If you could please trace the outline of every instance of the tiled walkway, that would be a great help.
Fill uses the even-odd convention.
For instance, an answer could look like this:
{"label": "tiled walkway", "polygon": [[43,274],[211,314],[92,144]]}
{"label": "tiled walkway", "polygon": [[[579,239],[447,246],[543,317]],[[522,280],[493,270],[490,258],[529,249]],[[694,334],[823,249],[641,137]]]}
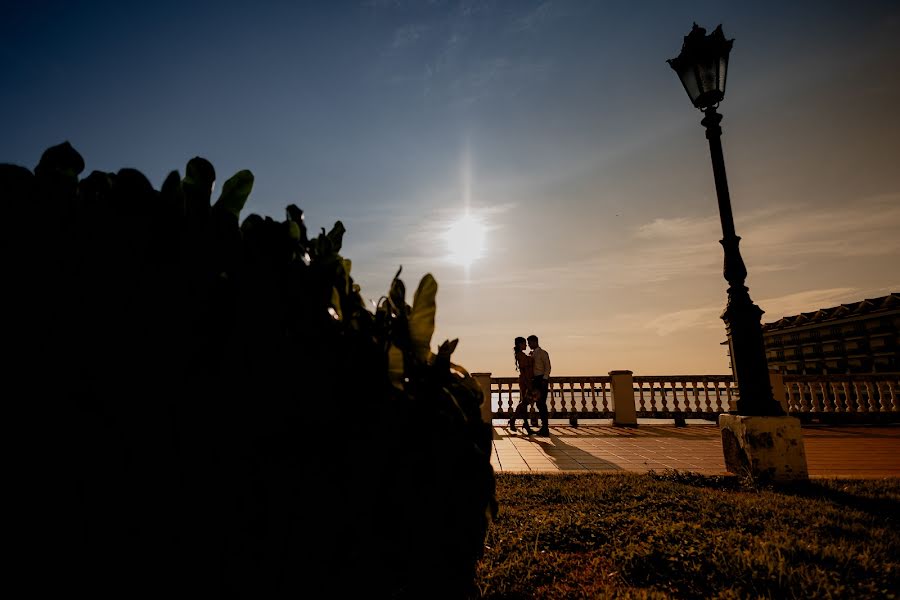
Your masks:
{"label": "tiled walkway", "polygon": [[[684,428],[677,428],[672,425],[643,424],[636,428],[623,428],[610,425],[582,425],[578,427],[550,425],[550,437],[525,436],[522,432],[513,433],[495,421],[494,430],[495,434],[492,464],[498,472],[660,471],[671,469],[707,474],[725,474],[719,428],[714,424],[690,424]],[[803,428],[804,441],[810,477],[900,477],[900,426],[812,426]]]}

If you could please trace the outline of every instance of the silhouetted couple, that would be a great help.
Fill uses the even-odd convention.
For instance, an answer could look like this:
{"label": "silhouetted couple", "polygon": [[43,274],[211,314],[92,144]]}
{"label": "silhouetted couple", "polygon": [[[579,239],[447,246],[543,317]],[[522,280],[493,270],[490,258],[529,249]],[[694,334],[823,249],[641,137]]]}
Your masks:
{"label": "silhouetted couple", "polygon": [[[549,356],[546,350],[540,347],[538,337],[533,334],[527,338],[515,337],[514,352],[516,367],[519,372],[519,402],[514,411],[509,423],[510,431],[517,431],[516,420],[521,417],[526,434],[532,436],[533,432],[528,422],[527,409],[532,403],[536,403],[541,420],[541,426],[536,435],[545,437],[549,436],[549,423],[547,403],[548,387],[551,368]],[[530,354],[525,353],[526,343],[531,350]]]}

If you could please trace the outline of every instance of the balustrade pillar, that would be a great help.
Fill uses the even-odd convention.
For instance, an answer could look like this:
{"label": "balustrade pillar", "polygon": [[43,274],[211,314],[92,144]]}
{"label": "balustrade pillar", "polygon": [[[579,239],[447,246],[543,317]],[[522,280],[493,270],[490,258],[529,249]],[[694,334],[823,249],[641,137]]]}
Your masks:
{"label": "balustrade pillar", "polygon": [[481,413],[483,421],[490,425],[492,424],[493,414],[491,396],[491,378],[492,374],[489,372],[487,373],[472,373],[472,377],[477,381],[483,392],[483,401],[481,407]]}
{"label": "balustrade pillar", "polygon": [[633,389],[633,372],[629,370],[619,370],[608,372],[611,379],[610,387],[612,395],[615,413],[614,421],[614,425],[621,426],[636,427],[637,423],[634,394]]}
{"label": "balustrade pillar", "polygon": [[789,406],[785,387],[783,374],[776,370],[769,370],[769,380],[772,388],[774,400],[780,403],[785,414],[789,414]]}

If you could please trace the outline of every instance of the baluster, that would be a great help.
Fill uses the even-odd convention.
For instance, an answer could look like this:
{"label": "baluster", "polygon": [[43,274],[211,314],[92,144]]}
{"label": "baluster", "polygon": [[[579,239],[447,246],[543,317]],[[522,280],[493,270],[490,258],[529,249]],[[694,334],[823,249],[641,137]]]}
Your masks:
{"label": "baluster", "polygon": [[557,417],[565,416],[567,403],[566,402],[566,395],[565,382],[559,382],[554,387],[556,391],[556,397],[557,401],[555,404],[555,413]]}
{"label": "baluster", "polygon": [[607,392],[607,385],[605,381],[600,384],[602,412],[605,414],[610,412],[608,401]]}
{"label": "baluster", "polygon": [[693,393],[694,405],[693,412],[698,413],[702,412],[700,400],[699,395],[698,381],[695,380],[690,383],[693,387]]}
{"label": "baluster", "polygon": [[596,415],[598,408],[597,404],[596,387],[596,381],[592,378],[588,380],[590,389],[591,405],[591,412]]}
{"label": "baluster", "polygon": [[809,381],[811,382],[807,382],[807,389],[809,390],[810,398],[810,412],[816,413],[821,411],[821,405],[818,392],[815,386],[815,382]]}
{"label": "baluster", "polygon": [[833,398],[833,408],[834,412],[843,412],[841,404],[840,392],[838,388],[837,382],[833,381],[827,384],[826,384],[829,388],[831,394]]}
{"label": "baluster", "polygon": [[727,409],[729,412],[732,408],[733,397],[732,392],[733,380],[725,381],[726,401],[727,405]]}
{"label": "baluster", "polygon": [[704,378],[702,382],[705,400],[705,404],[706,412],[709,413],[713,412],[711,400],[709,392],[709,382],[707,378]]}
{"label": "baluster", "polygon": [[850,384],[852,392],[853,404],[855,408],[855,412],[866,412],[866,408],[863,403],[862,396],[859,385],[859,382],[855,380],[851,380]]}
{"label": "baluster", "polygon": [[806,388],[809,384],[802,382],[797,382],[800,399],[800,408],[802,413],[806,413],[810,412],[809,396],[807,395]]}
{"label": "baluster", "polygon": [[571,394],[571,402],[570,415],[577,415],[581,410],[579,407],[579,398],[583,396],[583,383],[582,386],[582,390],[579,392],[575,385],[579,382],[570,382]]}
{"label": "baluster", "polygon": [[827,382],[819,382],[819,387],[822,394],[823,400],[823,412],[834,412],[834,406],[831,400],[829,393],[829,387]]}
{"label": "baluster", "polygon": [[[492,377],[489,383],[489,393],[488,395],[491,406],[491,411],[492,417],[496,416],[496,412],[500,410],[499,393],[495,392],[495,387],[495,383]],[[497,411],[494,410],[494,401],[495,393],[497,397]],[[499,384],[496,384],[498,388],[499,390]]]}
{"label": "baluster", "polygon": [[875,385],[878,397],[879,409],[882,412],[886,412],[890,411],[890,407],[888,399],[886,382],[876,381]]}
{"label": "baluster", "polygon": [[571,395],[571,382],[569,385],[568,392],[567,390],[565,382],[560,382],[559,387],[560,409],[560,416],[567,416],[568,412],[569,412],[572,398]]}
{"label": "baluster", "polygon": [[900,406],[898,406],[897,389],[900,389],[900,378],[897,382],[891,381],[888,382],[890,392],[891,408],[893,412],[900,411]]}
{"label": "baluster", "polygon": [[639,409],[638,407],[639,412],[646,412],[646,407],[644,393],[644,382],[638,382],[638,395]]}
{"label": "baluster", "polygon": [[827,389],[832,401],[832,412],[842,412],[841,402],[840,397],[840,393],[837,386],[837,382],[831,381],[825,383]]}
{"label": "baluster", "polygon": [[[823,411],[822,403],[820,399],[821,389],[821,382],[810,382],[810,389],[812,396],[813,410],[818,413]],[[816,385],[818,386],[819,390],[816,390]]]}
{"label": "baluster", "polygon": [[681,408],[678,400],[676,383],[674,380],[670,381],[670,385],[672,393],[672,401],[675,408],[673,409],[677,412],[681,412]]}
{"label": "baluster", "polygon": [[866,380],[864,384],[867,393],[870,412],[878,412],[879,408],[876,397],[873,393],[871,381]]}
{"label": "baluster", "polygon": [[798,407],[796,401],[794,393],[795,385],[793,382],[786,382],[787,393],[788,407],[788,413],[796,412]]}
{"label": "baluster", "polygon": [[722,399],[718,380],[713,382],[714,387],[716,402],[716,412],[727,412],[723,408],[722,403]]}

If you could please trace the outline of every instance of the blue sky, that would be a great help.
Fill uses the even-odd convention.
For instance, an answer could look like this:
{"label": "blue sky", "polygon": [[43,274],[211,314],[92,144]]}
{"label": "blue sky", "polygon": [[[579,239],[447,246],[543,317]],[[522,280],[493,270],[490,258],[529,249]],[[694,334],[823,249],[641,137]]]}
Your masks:
{"label": "blue sky", "polygon": [[[715,196],[703,128],[666,59],[675,56],[693,21],[711,29],[720,23],[734,43],[726,98],[722,105],[726,165],[752,295],[769,319],[899,290],[897,227],[900,223],[900,115],[900,4],[893,2],[675,2],[532,1],[192,2],[58,2],[2,0],[0,19],[0,161],[34,167],[45,148],[67,139],[84,155],[88,171],[138,167],[158,187],[167,173],[198,154],[214,162],[220,182],[241,168],[252,169],[257,182],[245,212],[281,217],[289,202],[303,208],[312,231],[341,219],[348,228],[345,250],[366,296],[380,297],[400,264],[409,288],[427,271],[439,281],[438,337],[461,338],[456,358],[470,370],[512,375],[512,337],[537,332],[553,357],[556,374],[598,374],[622,367],[643,374],[727,372],[720,312],[725,300]],[[488,227],[484,256],[466,268],[450,263],[444,233],[467,210]]]}

